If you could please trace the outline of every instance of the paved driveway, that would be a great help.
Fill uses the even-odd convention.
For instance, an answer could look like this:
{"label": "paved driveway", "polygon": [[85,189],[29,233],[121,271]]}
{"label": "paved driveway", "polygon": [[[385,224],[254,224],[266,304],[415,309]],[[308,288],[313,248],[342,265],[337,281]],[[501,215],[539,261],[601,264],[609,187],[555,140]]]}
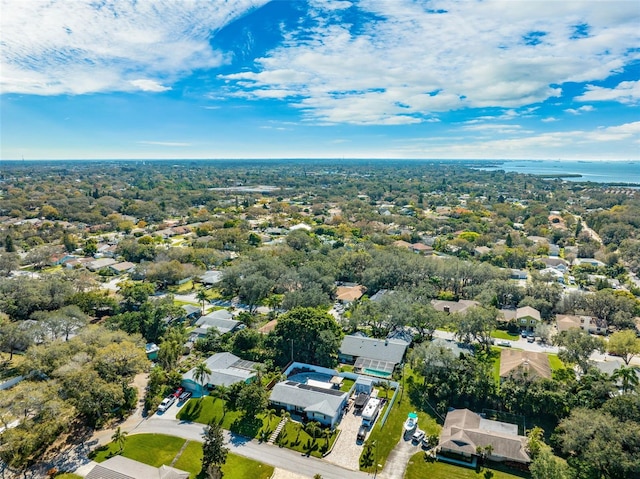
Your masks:
{"label": "paved driveway", "polygon": [[339,427],[341,432],[330,454],[325,457],[326,461],[355,471],[359,470],[359,458],[362,452],[363,445],[356,442],[358,430],[362,422],[361,415],[355,415],[353,409],[342,418]]}

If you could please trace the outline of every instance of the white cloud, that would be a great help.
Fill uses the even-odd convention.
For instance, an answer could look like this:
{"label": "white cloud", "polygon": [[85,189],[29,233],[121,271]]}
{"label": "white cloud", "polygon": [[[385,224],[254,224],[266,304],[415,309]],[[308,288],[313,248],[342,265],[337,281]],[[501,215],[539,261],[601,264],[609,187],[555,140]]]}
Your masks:
{"label": "white cloud", "polygon": [[640,121],[607,127],[599,127],[588,130],[575,130],[540,133],[525,131],[506,137],[501,134],[490,137],[475,138],[454,136],[445,136],[437,138],[417,138],[412,141],[403,140],[390,154],[398,157],[485,158],[508,159],[518,158],[541,159],[556,158],[560,157],[570,159],[640,159],[636,145],[640,138]]}
{"label": "white cloud", "polygon": [[138,144],[147,145],[159,146],[172,147],[188,147],[192,145],[189,143],[181,142],[177,142],[155,141],[138,141]]}
{"label": "white cloud", "polygon": [[593,106],[589,105],[584,105],[576,109],[570,108],[572,109],[565,109],[564,111],[571,114],[578,115],[596,110]]}
{"label": "white cloud", "polygon": [[[338,12],[328,9],[326,1],[310,2],[315,9],[315,27],[286,33],[285,43],[256,61],[256,71],[236,73],[225,77],[236,92],[249,98],[265,95],[265,90],[274,90],[301,109],[309,120],[329,123],[388,124],[397,116],[398,123],[424,121],[440,112],[469,108],[492,107],[519,109],[562,95],[560,85],[566,82],[583,82],[603,80],[633,61],[632,50],[640,41],[637,25],[640,20],[640,13],[635,2],[596,2],[590,1],[556,2],[522,1],[515,5],[507,1],[464,2],[434,1],[422,3],[399,0],[363,0],[356,5],[375,19],[356,27],[344,23]],[[527,45],[524,38],[533,31],[545,31],[539,45]],[[575,26],[586,23],[589,28],[588,37],[574,38]]]}
{"label": "white cloud", "polygon": [[625,104],[636,104],[640,103],[640,80],[634,81],[623,81],[614,88],[606,88],[592,85],[588,85],[584,94],[575,99],[579,101],[616,101]]}
{"label": "white cloud", "polygon": [[147,79],[140,79],[136,80],[133,80],[129,82],[135,86],[144,91],[153,92],[161,92],[171,90],[171,88],[163,85],[156,81]]}
{"label": "white cloud", "polygon": [[232,2],[191,1],[177,2],[172,0],[95,2],[90,0],[47,2],[35,0],[2,0],[0,23],[3,44],[1,52],[0,85],[3,93],[22,93],[47,95],[136,90],[161,91],[159,78],[169,83],[196,69],[217,67],[228,60],[223,54],[215,51],[208,45],[211,34],[252,9],[263,4],[267,0],[236,0]]}

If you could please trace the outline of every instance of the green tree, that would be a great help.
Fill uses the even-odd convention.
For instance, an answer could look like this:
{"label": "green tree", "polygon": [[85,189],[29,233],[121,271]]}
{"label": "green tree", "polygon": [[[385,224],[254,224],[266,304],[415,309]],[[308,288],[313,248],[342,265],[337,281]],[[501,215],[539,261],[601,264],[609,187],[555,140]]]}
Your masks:
{"label": "green tree", "polygon": [[196,295],[196,299],[201,303],[202,311],[202,315],[206,314],[205,313],[205,305],[208,300],[208,294],[206,289],[202,288],[197,291]]}
{"label": "green tree", "polygon": [[5,238],[5,244],[4,242],[5,251],[8,253],[12,253],[16,251],[15,245],[13,239],[9,234]]}
{"label": "green tree", "polygon": [[270,335],[278,363],[285,364],[292,358],[297,361],[329,367],[335,365],[341,336],[341,330],[333,317],[324,311],[310,308],[297,308],[281,316],[274,330]]}
{"label": "green tree", "polygon": [[590,335],[589,333],[580,328],[571,328],[557,335],[554,342],[560,347],[558,355],[560,359],[566,363],[578,365],[582,372],[586,373],[590,365],[590,356],[595,350],[604,351],[605,347],[605,343],[601,338]]}
{"label": "green tree", "polygon": [[493,308],[489,309],[481,307],[473,307],[468,310],[458,318],[456,335],[462,342],[469,343],[476,340],[485,350],[489,351],[492,341],[491,336],[491,332],[497,328],[497,311]]}
{"label": "green tree", "polygon": [[633,421],[623,422],[607,413],[596,410],[579,408],[573,410],[568,418],[562,420],[556,431],[559,445],[563,453],[568,455],[567,461],[576,477],[588,479],[614,479],[638,477],[640,473],[640,424]]}
{"label": "green tree", "polygon": [[128,432],[122,430],[120,426],[118,426],[111,437],[111,440],[119,446],[119,451],[121,452],[123,451],[126,440],[126,436],[128,435]]}
{"label": "green tree", "polygon": [[226,462],[228,452],[228,448],[224,447],[224,441],[223,432],[220,426],[214,421],[209,424],[205,431],[203,447],[202,473],[207,474],[219,474],[218,478],[223,476],[220,470],[221,466]]}
{"label": "green tree", "polygon": [[632,330],[626,330],[613,333],[609,338],[607,346],[607,350],[610,354],[623,357],[622,358],[627,366],[629,364],[632,358],[640,353],[640,338],[636,337],[636,332]]}
{"label": "green tree", "polygon": [[566,462],[554,455],[550,447],[544,444],[534,458],[529,468],[531,473],[532,479],[571,479],[572,476]]}
{"label": "green tree", "polygon": [[205,394],[205,383],[208,379],[208,377],[211,373],[211,371],[207,366],[206,362],[202,361],[196,365],[194,369],[193,376],[194,380],[200,385],[202,394],[200,400]]}
{"label": "green tree", "polygon": [[245,417],[251,418],[264,411],[268,404],[268,393],[259,380],[255,380],[247,384],[243,385],[236,402],[236,407],[244,412]]}
{"label": "green tree", "polygon": [[623,393],[628,393],[636,390],[640,383],[640,379],[637,374],[636,369],[632,367],[626,367],[622,366],[614,371],[612,375],[612,379],[619,382],[622,388]]}

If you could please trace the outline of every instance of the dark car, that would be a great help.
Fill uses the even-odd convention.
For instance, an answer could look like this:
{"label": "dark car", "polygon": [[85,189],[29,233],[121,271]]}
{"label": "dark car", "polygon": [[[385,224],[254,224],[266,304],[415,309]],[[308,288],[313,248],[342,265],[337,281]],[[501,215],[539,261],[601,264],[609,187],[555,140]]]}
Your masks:
{"label": "dark car", "polygon": [[366,438],[366,437],[368,430],[367,426],[363,425],[361,425],[358,431],[357,438],[358,441],[363,442]]}
{"label": "dark car", "polygon": [[180,394],[179,398],[178,398],[180,402],[184,402],[188,400],[192,395],[192,393],[188,391],[185,391]]}

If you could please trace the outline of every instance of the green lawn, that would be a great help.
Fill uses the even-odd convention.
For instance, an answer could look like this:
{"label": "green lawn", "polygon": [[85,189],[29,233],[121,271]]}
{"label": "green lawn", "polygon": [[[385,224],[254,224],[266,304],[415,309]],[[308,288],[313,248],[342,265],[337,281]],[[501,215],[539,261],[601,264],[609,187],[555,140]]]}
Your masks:
{"label": "green lawn", "polygon": [[[369,443],[376,442],[375,450],[368,454],[366,446],[360,458],[361,470],[368,472],[374,472],[374,462],[372,455],[377,459],[377,463],[384,465],[389,454],[396,445],[402,436],[404,431],[403,426],[409,412],[416,411],[419,417],[418,427],[423,430],[428,434],[439,434],[441,427],[434,418],[425,412],[416,410],[416,407],[411,403],[408,392],[401,390],[384,426],[381,428],[381,419],[377,422],[367,441]],[[410,369],[406,367],[405,374],[405,382],[408,377],[414,376],[414,381],[419,381]]]}
{"label": "green lawn", "polygon": [[315,440],[306,432],[300,423],[292,421],[288,421],[285,426],[278,439],[278,445],[303,453],[318,457],[322,457],[330,448],[338,436],[334,430],[327,445],[327,439],[322,436],[319,431]]}
{"label": "green lawn", "polygon": [[565,368],[564,364],[559,358],[556,354],[548,354],[550,364],[552,371],[560,370]]}
{"label": "green lawn", "polygon": [[[127,436],[122,456],[157,467],[165,464],[170,464],[186,440],[162,434],[139,434],[135,435]],[[97,462],[102,462],[119,452],[119,445],[111,443],[104,447],[99,448],[95,451],[95,455],[92,459]]]}
{"label": "green lawn", "polygon": [[204,424],[208,424],[212,421],[218,422],[222,428],[253,438],[259,438],[263,431],[273,431],[280,420],[280,416],[272,418],[267,425],[266,414],[259,414],[254,418],[245,418],[241,412],[231,410],[223,411],[223,401],[210,396],[206,396],[202,398],[192,398],[185,404],[177,415],[177,419],[185,421],[196,422]]}
{"label": "green lawn", "polygon": [[355,381],[350,379],[344,378],[340,388],[341,391],[345,392],[349,392],[349,391],[355,382]]}
{"label": "green lawn", "polygon": [[424,460],[424,452],[413,455],[408,464],[404,477],[404,479],[422,479],[426,478],[433,479],[484,479],[488,478],[495,479],[514,479],[523,477],[527,479],[531,475],[517,471],[510,473],[500,470],[491,468],[473,469],[441,462],[437,462],[429,463]]}
{"label": "green lawn", "polygon": [[78,474],[68,473],[64,473],[55,476],[56,479],[82,479],[82,476],[76,475]]}
{"label": "green lawn", "polygon": [[498,339],[510,340],[514,341],[515,340],[519,340],[520,336],[517,334],[511,334],[506,331],[502,330],[496,330],[491,333],[491,337]]}
{"label": "green lawn", "polygon": [[[140,434],[127,437],[126,444],[122,455],[134,460],[157,467],[171,464],[186,441],[180,438],[155,434]],[[252,478],[259,479],[269,479],[274,471],[274,467],[230,453],[225,464],[222,468],[224,479],[239,479]],[[189,442],[175,463],[173,467],[189,472],[191,479],[197,478],[200,472],[202,463],[202,444],[198,442]],[[118,452],[119,447],[111,443],[94,457],[94,461],[101,462],[107,459],[109,452],[114,451]],[[56,477],[66,479],[75,479],[80,476],[69,474]]]}

